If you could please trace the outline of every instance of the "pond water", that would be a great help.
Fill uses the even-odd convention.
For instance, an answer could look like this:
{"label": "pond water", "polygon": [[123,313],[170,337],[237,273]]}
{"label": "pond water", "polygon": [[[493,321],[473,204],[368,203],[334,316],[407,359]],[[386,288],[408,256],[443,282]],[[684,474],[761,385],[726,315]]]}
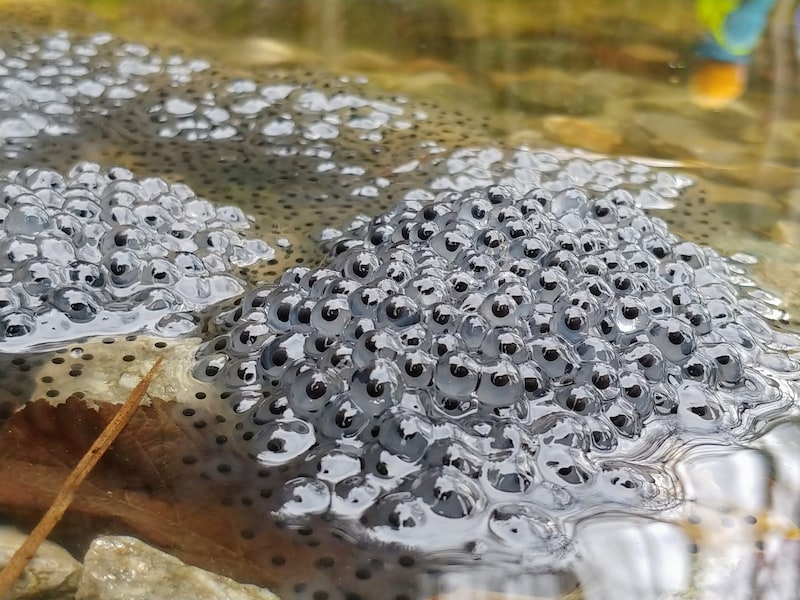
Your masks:
{"label": "pond water", "polygon": [[[800,312],[800,54],[794,2],[776,1],[761,29],[755,5],[742,41],[712,37],[737,3],[698,1],[433,0],[423,3],[386,0],[0,2],[0,130],[5,195],[19,204],[7,218],[3,286],[29,316],[3,320],[4,409],[30,398],[117,395],[156,354],[168,355],[176,376],[154,389],[161,398],[194,403],[175,415],[191,429],[219,418],[198,449],[182,456],[185,494],[202,488],[208,502],[241,498],[242,545],[270,553],[264,575],[285,598],[709,598],[796,598],[800,583],[798,440],[797,316]],[[539,288],[523,334],[495,306],[522,296],[498,247],[517,258],[539,258],[514,242],[513,223],[542,209],[537,240],[561,244],[547,264],[565,272]],[[450,287],[412,277],[435,262],[426,252],[454,221],[476,233],[474,255],[456,260],[445,237],[434,266],[449,285],[459,269],[487,269],[496,280],[464,301],[454,319],[463,319],[453,342],[434,297],[452,300]],[[598,256],[610,272],[642,270],[639,278],[612,277],[603,301],[574,296],[574,273]],[[76,214],[77,187],[95,194],[70,226],[67,246],[47,246],[56,209]],[[373,271],[383,277],[407,271],[419,293],[402,307],[371,279]],[[573,228],[571,185],[609,199]],[[626,251],[625,240],[662,258],[647,237],[691,266],[666,270]],[[50,293],[66,267],[72,280],[98,281],[92,263],[112,281],[88,292]],[[511,349],[517,342],[545,357],[535,369],[551,396],[527,387],[535,378]],[[339,306],[340,297],[367,284],[388,322],[369,312],[371,304]],[[584,335],[580,318],[607,310],[620,320]],[[19,197],[44,183],[54,194],[21,212]],[[517,382],[525,402],[508,401],[486,381]],[[345,230],[371,250],[362,256],[345,245],[324,257]],[[466,190],[500,183],[522,188],[515,192],[473,196]],[[681,242],[641,211],[664,220],[673,235],[714,249],[732,261]],[[145,210],[153,229],[119,229]],[[352,219],[393,210],[403,200],[411,202],[376,224]],[[432,229],[402,234],[403,220],[430,221]],[[546,188],[532,209],[521,196],[532,187]],[[386,245],[414,234],[402,258]],[[555,323],[579,308],[582,312],[562,332]],[[484,220],[482,202],[508,209]],[[439,372],[446,360],[452,376],[462,369],[471,385]],[[642,387],[653,392],[648,405],[635,401]],[[628,285],[641,285],[642,298],[624,296]],[[638,311],[659,316],[637,326]],[[435,200],[429,217],[420,205]]]}

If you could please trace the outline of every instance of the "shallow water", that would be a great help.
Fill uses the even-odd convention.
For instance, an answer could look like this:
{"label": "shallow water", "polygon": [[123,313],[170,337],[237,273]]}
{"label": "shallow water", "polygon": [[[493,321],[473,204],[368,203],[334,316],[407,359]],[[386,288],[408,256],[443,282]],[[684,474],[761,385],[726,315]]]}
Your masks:
{"label": "shallow water", "polygon": [[[200,61],[160,74],[125,102],[96,98],[88,88],[74,121],[67,115],[59,127],[78,131],[46,131],[6,148],[3,169],[34,165],[66,171],[79,160],[125,165],[141,177],[156,176],[186,183],[199,194],[221,204],[235,203],[256,216],[254,233],[278,249],[272,264],[240,273],[249,282],[267,281],[293,264],[317,264],[322,254],[309,239],[324,226],[342,228],[356,213],[378,214],[414,188],[473,186],[514,171],[511,155],[489,147],[579,147],[602,154],[643,156],[669,173],[659,192],[683,186],[683,173],[698,179],[686,193],[665,195],[678,206],[654,210],[675,232],[729,254],[757,255],[756,276],[789,301],[790,313],[800,305],[797,279],[784,274],[798,272],[797,135],[800,130],[797,96],[798,67],[785,6],[777,6],[774,26],[756,51],[744,95],[718,111],[697,107],[689,94],[689,80],[701,62],[691,51],[702,32],[690,2],[670,2],[666,7],[627,2],[541,2],[532,16],[529,3],[438,2],[419,5],[333,1],[253,4],[170,2],[166,8],[139,2],[135,13],[126,3],[62,3],[14,13],[14,2],[0,5],[12,14],[3,26],[21,25],[30,36],[54,26],[80,32],[105,30]],[[793,465],[796,422],[773,424],[774,416],[756,415],[754,439],[711,435],[691,449],[667,447],[647,460],[675,474],[685,501],[665,511],[635,514],[596,509],[569,521],[569,542],[551,537],[539,513],[520,520],[537,543],[466,569],[446,567],[496,551],[490,547],[452,553],[445,542],[432,574],[406,565],[376,547],[371,560],[383,565],[397,597],[416,594],[421,598],[454,589],[489,589],[514,594],[557,597],[579,586],[585,597],[794,597],[797,584],[796,562],[784,558],[797,550],[798,487]],[[116,368],[102,344],[70,351],[71,361],[36,360],[48,366],[37,378],[46,385],[33,393],[53,397],[107,387],[103,374]],[[286,114],[259,113],[258,132],[249,128],[249,110],[259,111],[247,83],[221,83],[239,79],[257,82],[307,108]],[[321,593],[335,595],[322,568],[285,596]],[[342,104],[318,108],[314,90],[342,90]],[[788,321],[779,308],[771,315],[757,283],[753,291],[763,315]],[[588,162],[580,156],[565,160],[578,182]],[[192,380],[172,394],[191,397],[207,387]],[[143,359],[155,350],[146,344],[125,354]],[[239,121],[213,120],[219,110],[238,112]],[[377,592],[364,582],[350,583],[366,597]],[[236,472],[246,493],[250,466]],[[284,90],[298,81],[311,83],[305,92]],[[410,572],[421,580],[403,588]],[[320,74],[321,70],[348,74],[346,78]],[[453,155],[457,148],[484,148]],[[115,348],[138,342],[117,340]]]}

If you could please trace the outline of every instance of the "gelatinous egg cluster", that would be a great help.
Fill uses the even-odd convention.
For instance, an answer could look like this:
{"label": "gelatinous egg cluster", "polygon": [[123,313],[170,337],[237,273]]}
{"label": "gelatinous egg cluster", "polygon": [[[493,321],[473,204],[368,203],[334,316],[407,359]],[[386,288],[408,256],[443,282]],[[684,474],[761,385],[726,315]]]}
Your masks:
{"label": "gelatinous egg cluster", "polygon": [[326,266],[289,269],[277,284],[249,290],[237,307],[216,317],[217,336],[201,349],[194,375],[230,388],[243,450],[265,465],[293,465],[299,473],[276,502],[276,511],[288,517],[313,514],[334,515],[368,538],[431,549],[463,547],[473,541],[523,551],[552,553],[565,545],[560,517],[587,513],[600,506],[660,507],[674,499],[674,484],[662,463],[672,440],[688,441],[713,433],[717,438],[749,427],[749,415],[783,409],[791,397],[780,381],[800,377],[797,363],[771,349],[779,345],[771,329],[739,300],[736,266],[708,249],[672,237],[662,221],[645,216],[625,189],[594,193],[569,188],[556,193],[538,187],[523,195],[505,186],[444,193],[427,203],[411,200],[361,225],[354,238],[338,241]]}
{"label": "gelatinous egg cluster", "polygon": [[31,168],[7,173],[0,180],[0,342],[3,350],[22,350],[92,335],[121,334],[147,330],[164,335],[178,335],[193,330],[198,317],[192,313],[243,292],[243,283],[229,272],[274,255],[274,251],[263,241],[246,239],[240,234],[249,227],[249,219],[236,207],[219,207],[197,196],[185,185],[171,185],[158,178],[137,179],[124,168],[101,169],[94,163],[80,163],[65,177],[54,171]]}
{"label": "gelatinous egg cluster", "polygon": [[193,73],[207,69],[208,63],[202,60],[187,61],[177,58],[164,58],[152,53],[143,45],[117,41],[109,34],[99,33],[77,41],[64,32],[39,39],[30,39],[17,35],[3,41],[5,51],[0,50],[0,142],[7,157],[13,157],[39,135],[58,136],[75,133],[79,130],[74,116],[79,112],[104,114],[150,89],[146,79],[158,74],[165,78],[164,84],[169,85],[188,82]]}

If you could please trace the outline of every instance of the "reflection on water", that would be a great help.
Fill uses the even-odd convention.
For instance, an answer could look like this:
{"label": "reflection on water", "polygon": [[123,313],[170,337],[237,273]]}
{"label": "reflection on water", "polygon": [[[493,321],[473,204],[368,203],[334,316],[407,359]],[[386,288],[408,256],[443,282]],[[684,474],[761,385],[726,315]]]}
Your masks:
{"label": "reflection on water", "polygon": [[[13,32],[3,38],[0,134],[5,142],[2,168],[40,166],[66,171],[79,160],[125,165],[139,175],[182,181],[218,204],[236,204],[258,217],[253,233],[278,249],[277,259],[239,274],[254,285],[269,281],[293,264],[316,264],[321,254],[310,238],[324,226],[329,243],[357,212],[372,216],[406,199],[405,210],[351,231],[371,251],[346,253],[319,271],[289,270],[278,289],[260,287],[197,331],[208,340],[192,369],[199,379],[170,394],[203,399],[222,383],[228,392],[216,426],[216,439],[232,434],[230,422],[255,429],[232,449],[215,442],[183,469],[190,490],[202,479],[210,503],[222,482],[241,497],[248,538],[269,535],[307,559],[278,584],[288,598],[485,597],[484,589],[515,596],[638,597],[793,597],[797,588],[797,501],[795,421],[773,424],[778,410],[795,417],[796,365],[785,355],[797,342],[773,330],[785,313],[747,275],[748,253],[762,255],[761,274],[789,298],[799,292],[783,271],[797,268],[797,105],[797,72],[790,2],[777,2],[767,30],[754,18],[741,30],[728,3],[539,2],[392,2],[169,2],[64,3],[49,11],[14,12],[14,2],[0,5],[31,32],[40,24],[87,32],[110,28],[145,44],[118,44],[108,35],[73,44],[67,34],[40,42]],[[670,282],[642,282],[644,304],[618,305],[615,321],[587,342],[557,318],[558,288],[617,270],[620,263]],[[516,197],[480,236],[475,200],[435,195],[496,183],[555,192],[529,211],[547,211],[538,249],[509,242],[526,205]],[[525,328],[503,321],[485,297],[514,296],[508,287],[535,263],[485,263],[497,246],[558,272],[529,286],[545,304],[526,316]],[[356,547],[331,535],[330,515],[361,514],[381,490],[397,492],[347,535],[383,528],[409,535],[410,548]],[[602,363],[622,382],[625,352],[634,352],[642,385],[653,385],[654,405],[636,414],[634,400],[617,398],[607,406],[602,377],[586,375]],[[48,396],[91,387],[46,354],[8,364],[7,375],[24,400],[31,364],[47,363]],[[682,501],[624,512],[625,502],[601,502],[599,488],[641,488],[670,496],[672,477]],[[633,256],[604,256],[597,272],[575,275],[587,256],[624,243],[694,265],[683,270]],[[479,515],[488,489],[496,500],[483,534],[451,527],[449,540],[423,529],[424,521]],[[44,173],[27,171],[5,190],[7,198],[50,218],[58,188],[44,200],[28,200]],[[632,206],[633,200],[663,217],[675,231],[738,256],[734,264],[680,245]],[[558,194],[572,184],[599,196],[619,187],[634,192],[587,216]],[[318,548],[263,517],[270,508],[310,514]],[[270,465],[287,464],[259,505],[245,504],[258,473],[247,453]],[[484,325],[455,311],[458,329],[449,332],[432,306],[460,295]],[[485,387],[498,376],[525,388],[526,401],[511,409]],[[77,374],[118,387],[101,345]],[[517,504],[532,483],[534,490],[571,518],[549,520],[537,506]],[[624,281],[610,277],[605,301],[572,302],[589,314],[624,296]],[[579,152],[530,150],[556,144],[604,153],[651,157],[641,161],[609,160]],[[648,452],[639,453],[625,424],[643,419]],[[413,235],[414,248],[384,255],[379,248]],[[517,362],[509,348],[517,341],[540,360]],[[631,466],[667,473],[666,479],[625,476]],[[420,364],[402,376],[392,361],[413,354]],[[440,284],[456,265],[473,270],[468,279]],[[681,343],[710,334],[690,361]],[[457,260],[458,235],[481,252]],[[404,477],[424,452],[426,469],[414,480]],[[527,389],[536,372],[555,393]],[[371,285],[347,307],[327,303],[353,293]],[[387,296],[402,290],[413,300],[397,307]],[[73,192],[95,185],[77,173]],[[668,367],[654,375],[653,364],[663,353]],[[234,470],[205,473],[212,460]],[[397,327],[397,338],[365,333]],[[637,326],[634,308],[655,319]],[[488,341],[505,334],[498,357]],[[440,207],[427,216],[421,205],[436,199]],[[427,326],[388,321],[415,316]],[[331,510],[328,484],[342,496]],[[332,555],[340,562],[333,576],[325,570]],[[573,370],[592,380],[576,386]],[[400,287],[405,272],[418,287]],[[156,350],[137,349],[143,362]],[[309,450],[312,460],[291,462]],[[321,75],[318,67],[348,76]]]}

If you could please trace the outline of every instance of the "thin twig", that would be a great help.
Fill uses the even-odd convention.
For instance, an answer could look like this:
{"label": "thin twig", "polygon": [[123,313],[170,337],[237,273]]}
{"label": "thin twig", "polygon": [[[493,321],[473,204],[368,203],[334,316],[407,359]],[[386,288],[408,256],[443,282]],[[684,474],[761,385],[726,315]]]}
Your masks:
{"label": "thin twig", "polygon": [[0,599],[8,592],[17,580],[27,564],[60,520],[71,503],[76,491],[134,414],[162,360],[160,356],[149,371],[133,390],[123,405],[82,458],[64,482],[52,504],[35,528],[31,532],[25,541],[17,550],[0,573]]}

